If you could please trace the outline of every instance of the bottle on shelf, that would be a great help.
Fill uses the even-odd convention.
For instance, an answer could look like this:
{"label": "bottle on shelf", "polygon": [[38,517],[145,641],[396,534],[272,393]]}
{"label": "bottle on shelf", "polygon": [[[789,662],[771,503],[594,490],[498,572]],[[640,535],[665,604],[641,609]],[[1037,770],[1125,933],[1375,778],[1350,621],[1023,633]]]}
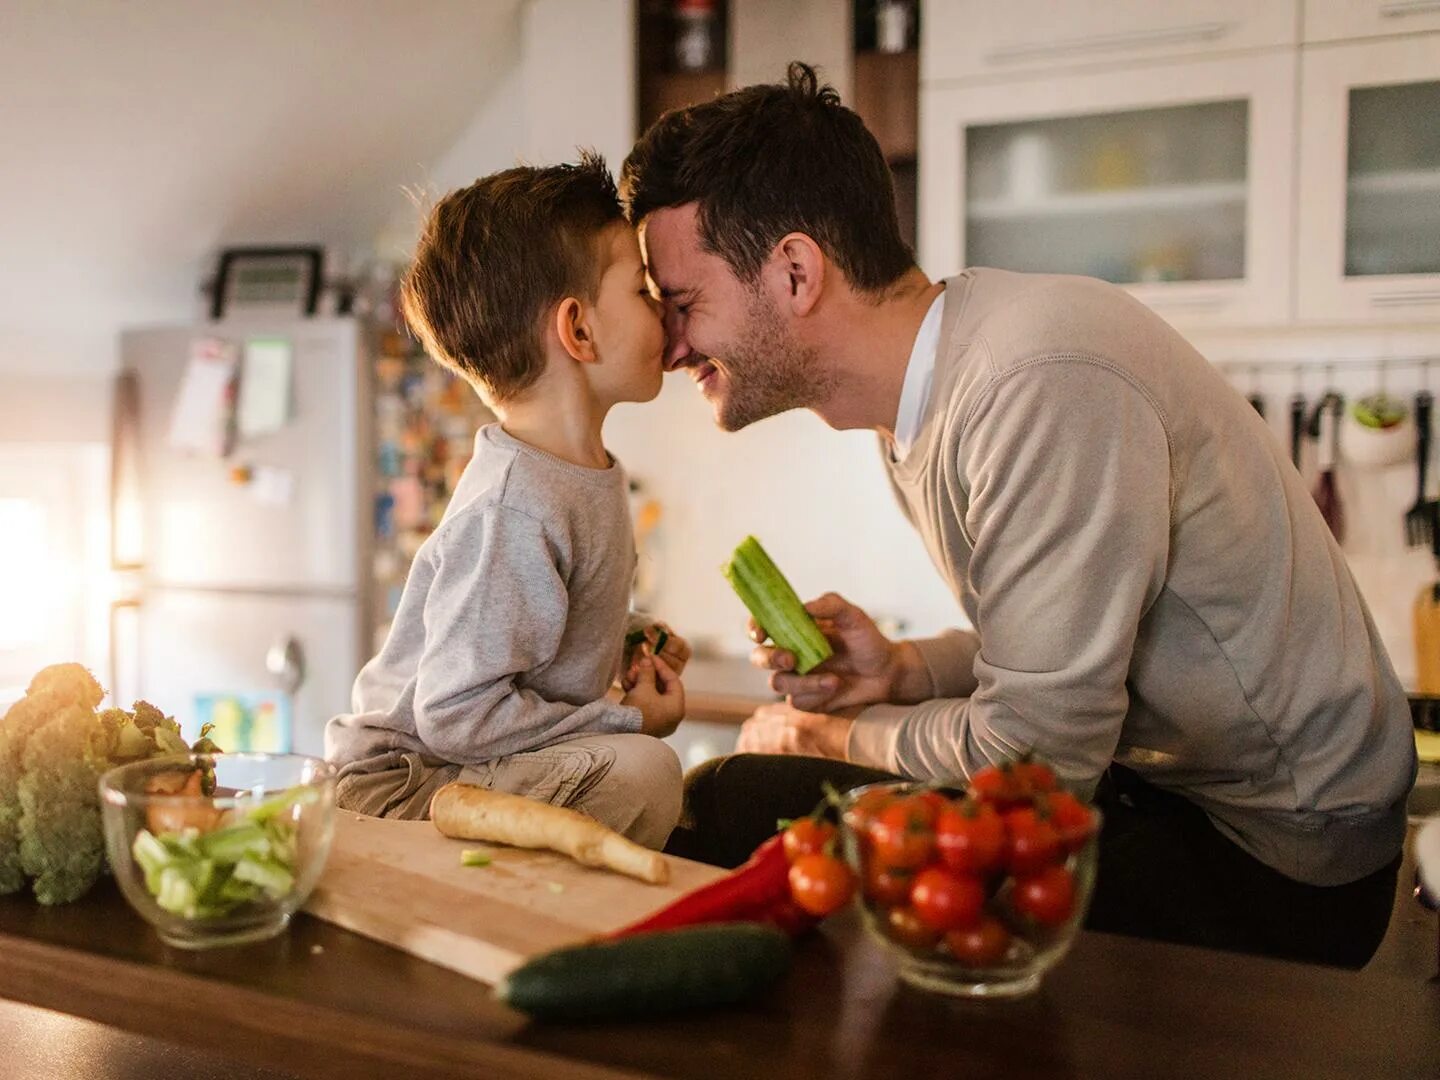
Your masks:
{"label": "bottle on shelf", "polygon": [[911,47],[914,18],[914,0],[880,0],[876,5],[876,50],[883,53],[903,53]]}
{"label": "bottle on shelf", "polygon": [[718,57],[716,34],[718,19],[716,8],[717,0],[675,0],[673,9],[674,25],[674,60],[677,70],[694,72],[710,70],[716,66]]}

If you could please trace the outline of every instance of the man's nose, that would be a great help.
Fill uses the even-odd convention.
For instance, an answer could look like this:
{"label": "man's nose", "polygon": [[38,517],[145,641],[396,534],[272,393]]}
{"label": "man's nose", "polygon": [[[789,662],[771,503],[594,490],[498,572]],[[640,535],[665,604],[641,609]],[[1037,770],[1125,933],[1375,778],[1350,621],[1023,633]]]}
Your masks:
{"label": "man's nose", "polygon": [[692,351],[686,338],[681,320],[674,317],[665,318],[666,344],[664,355],[664,366],[667,371],[674,370],[682,364]]}

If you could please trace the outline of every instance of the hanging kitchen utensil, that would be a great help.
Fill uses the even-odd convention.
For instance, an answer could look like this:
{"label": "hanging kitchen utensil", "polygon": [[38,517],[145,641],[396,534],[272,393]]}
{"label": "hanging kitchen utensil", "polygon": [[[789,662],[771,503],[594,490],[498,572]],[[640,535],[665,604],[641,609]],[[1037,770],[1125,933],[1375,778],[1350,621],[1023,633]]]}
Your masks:
{"label": "hanging kitchen utensil", "polygon": [[[1413,607],[1413,632],[1416,654],[1416,688],[1419,693],[1427,695],[1440,695],[1440,576],[1434,583],[1424,586],[1417,595]],[[1430,517],[1431,548],[1436,560],[1437,573],[1440,573],[1440,529],[1435,520],[1437,504],[1433,502],[1427,504],[1426,510]]]}
{"label": "hanging kitchen utensil", "polygon": [[1302,468],[1303,442],[1306,432],[1306,397],[1298,391],[1291,398],[1290,411],[1291,460],[1298,471]]}
{"label": "hanging kitchen utensil", "polygon": [[1434,505],[1427,500],[1427,475],[1431,436],[1431,420],[1433,397],[1428,390],[1423,390],[1416,395],[1414,410],[1416,427],[1418,485],[1416,501],[1407,511],[1405,517],[1406,541],[1408,546],[1414,547],[1424,545],[1432,540],[1434,532]]}
{"label": "hanging kitchen utensil", "polygon": [[1313,495],[1320,512],[1338,543],[1343,543],[1344,531],[1344,514],[1335,477],[1338,445],[1338,426],[1344,410],[1344,398],[1330,390],[1321,400],[1311,418],[1310,433],[1317,441],[1318,475]]}

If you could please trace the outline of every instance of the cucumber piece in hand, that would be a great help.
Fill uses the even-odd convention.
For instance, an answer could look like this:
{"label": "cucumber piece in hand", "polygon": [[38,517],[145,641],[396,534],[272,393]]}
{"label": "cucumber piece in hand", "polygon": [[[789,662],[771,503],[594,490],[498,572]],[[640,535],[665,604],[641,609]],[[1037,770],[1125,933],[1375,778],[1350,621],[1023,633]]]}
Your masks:
{"label": "cucumber piece in hand", "polygon": [[724,574],[741,600],[776,645],[794,654],[797,673],[805,674],[831,656],[833,651],[828,641],[793,589],[755,537],[749,535],[737,548],[724,568]]}

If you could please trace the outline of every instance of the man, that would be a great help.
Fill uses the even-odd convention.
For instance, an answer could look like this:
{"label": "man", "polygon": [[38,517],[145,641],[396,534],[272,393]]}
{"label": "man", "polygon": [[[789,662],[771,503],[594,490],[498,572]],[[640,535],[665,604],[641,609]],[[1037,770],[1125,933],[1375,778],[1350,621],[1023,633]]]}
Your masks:
{"label": "man", "polygon": [[931,284],[900,239],[888,170],[873,138],[807,66],[791,65],[787,85],[749,87],[661,119],[638,142],[621,177],[632,220],[643,225],[649,271],[667,301],[667,368],[688,370],[728,431],[792,408],[809,408],[836,429],[874,428],[897,499],[977,631],[891,643],[863,612],[832,593],[808,605],[836,646],[836,658],[802,678],[785,652],[761,646],[755,658],[788,701],[760,709],[743,727],[739,755],[703,767],[690,776],[677,850],[733,865],[784,817],[813,807],[822,779],[845,786],[889,775],[958,780],[986,765],[1032,752],[1050,761],[1074,789],[1095,794],[1106,816],[1091,927],[1358,967],[1375,951],[1388,923],[1416,760],[1406,700],[1345,562],[1296,473],[1255,413],[1176,332],[1123,291],[1092,279],[974,269]]}

